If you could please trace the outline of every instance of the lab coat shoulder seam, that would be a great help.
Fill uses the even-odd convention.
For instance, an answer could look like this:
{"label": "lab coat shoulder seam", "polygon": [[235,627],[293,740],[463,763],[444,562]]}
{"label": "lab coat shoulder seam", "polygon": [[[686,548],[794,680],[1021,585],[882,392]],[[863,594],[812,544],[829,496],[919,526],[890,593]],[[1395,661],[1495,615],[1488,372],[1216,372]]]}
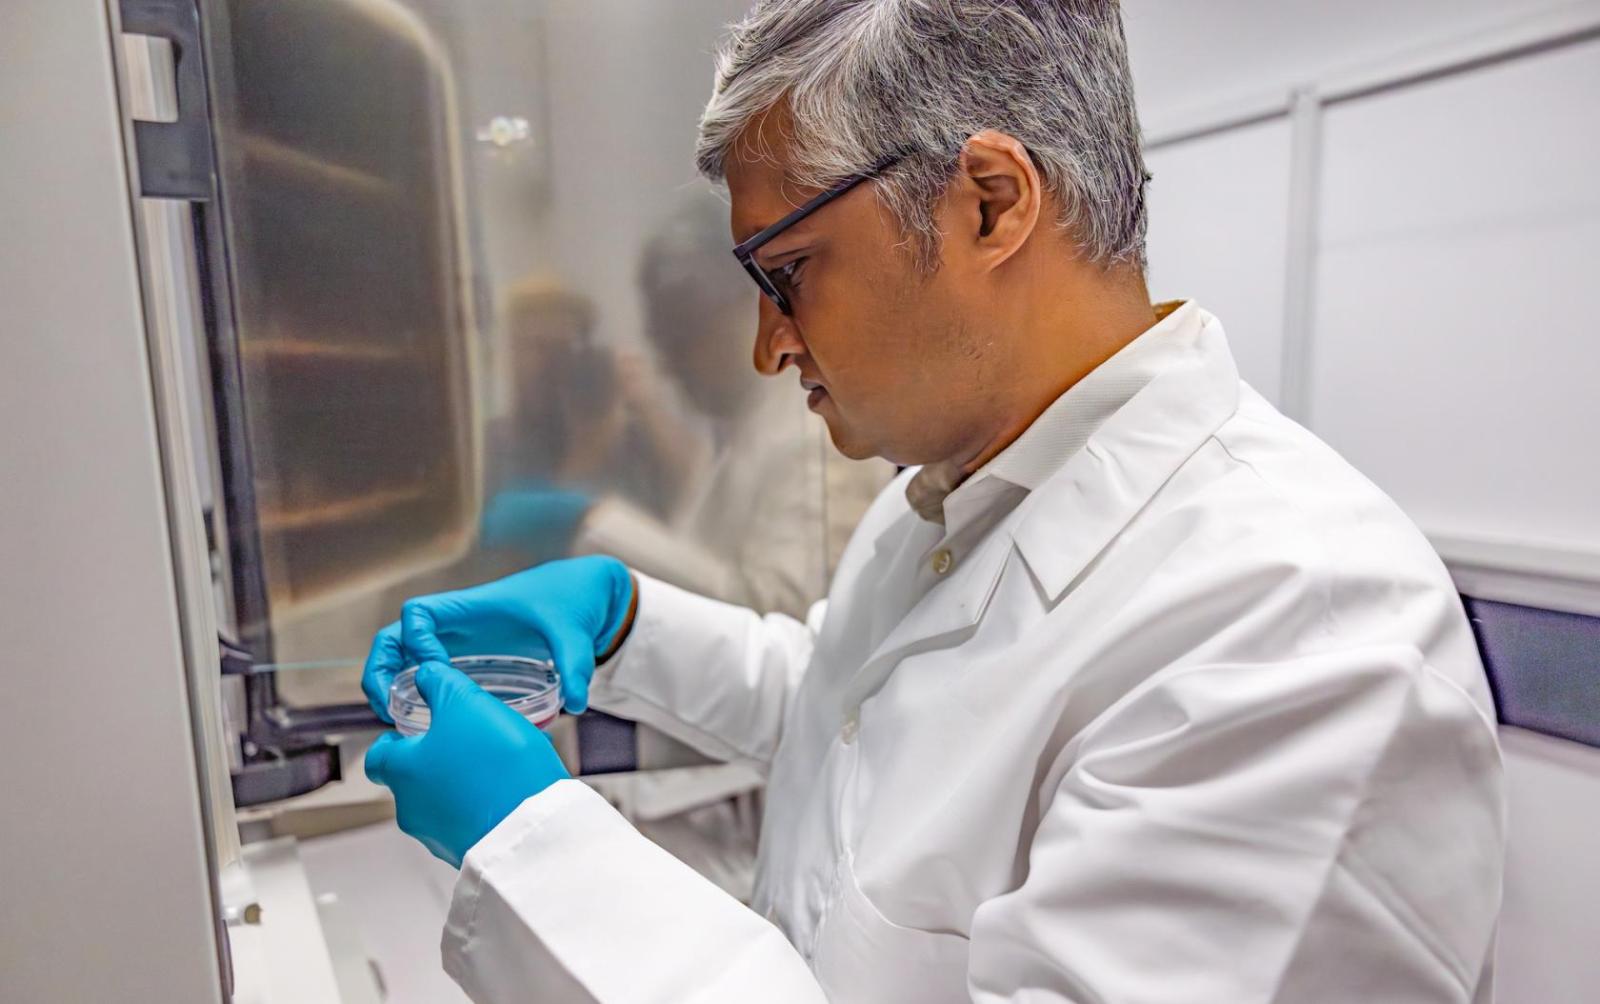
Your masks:
{"label": "lab coat shoulder seam", "polygon": [[[1245,471],[1270,493],[1273,499],[1294,514],[1297,520],[1307,531],[1299,539],[1315,544],[1315,563],[1309,563],[1304,569],[1320,589],[1321,616],[1331,634],[1337,633],[1339,627],[1334,594],[1338,578],[1337,570],[1338,564],[1321,523],[1304,510],[1292,496],[1248,459],[1239,455],[1228,443],[1221,428],[1212,437],[1228,458]],[[1257,421],[1246,417],[1243,421]]]}
{"label": "lab coat shoulder seam", "polygon": [[[1347,602],[1355,583],[1371,580],[1372,572],[1352,566],[1327,523],[1304,510],[1290,493],[1279,486],[1274,479],[1230,446],[1219,429],[1218,444],[1234,462],[1250,472],[1283,504],[1295,513],[1304,532],[1297,537],[1306,542],[1316,542],[1319,563],[1306,569],[1320,582],[1323,591],[1324,618],[1330,637],[1340,637],[1348,623],[1339,612],[1369,605],[1364,602]],[[1420,531],[1385,493],[1357,470],[1346,465],[1345,472],[1371,496],[1365,501],[1380,507],[1382,515],[1395,517],[1398,522],[1384,521],[1364,525],[1361,532],[1368,535],[1389,534],[1397,542],[1416,543],[1422,547],[1414,554],[1407,552],[1395,558],[1395,569],[1404,573],[1403,579],[1419,588],[1453,590],[1441,563],[1436,566],[1442,577],[1427,573],[1414,559],[1425,553],[1437,563],[1437,556]],[[1296,435],[1306,437],[1341,465],[1345,463],[1314,435],[1295,425]],[[1240,420],[1254,426],[1270,430],[1276,424],[1260,416],[1249,416]],[[1349,526],[1336,523],[1334,531],[1349,533]]]}

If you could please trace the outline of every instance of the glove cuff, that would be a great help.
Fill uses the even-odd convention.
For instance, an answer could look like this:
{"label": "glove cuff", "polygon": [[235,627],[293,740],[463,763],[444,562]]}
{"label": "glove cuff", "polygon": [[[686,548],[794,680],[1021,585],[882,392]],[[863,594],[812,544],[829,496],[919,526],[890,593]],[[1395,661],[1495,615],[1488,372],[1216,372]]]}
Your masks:
{"label": "glove cuff", "polygon": [[637,612],[638,594],[637,584],[631,571],[616,558],[604,557],[597,560],[605,562],[609,596],[608,609],[608,622],[605,629],[596,641],[596,664],[603,663],[619,649],[630,633]]}

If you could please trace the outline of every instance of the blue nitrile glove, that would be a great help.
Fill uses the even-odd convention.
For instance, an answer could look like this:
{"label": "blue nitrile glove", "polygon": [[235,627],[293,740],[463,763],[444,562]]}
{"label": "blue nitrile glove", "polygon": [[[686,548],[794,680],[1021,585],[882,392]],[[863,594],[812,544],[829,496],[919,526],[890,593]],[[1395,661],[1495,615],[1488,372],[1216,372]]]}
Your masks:
{"label": "blue nitrile glove", "polygon": [[531,482],[509,487],[496,493],[486,504],[480,524],[481,540],[486,547],[514,550],[539,560],[562,556],[567,553],[576,532],[591,503],[589,496],[583,493]]}
{"label": "blue nitrile glove", "polygon": [[365,755],[366,776],[391,789],[395,799],[397,824],[438,857],[459,868],[466,852],[522,803],[551,784],[570,776],[548,738],[534,725],[450,665],[430,661],[422,664],[415,679],[432,716],[428,732],[408,738],[391,731],[380,735]]}
{"label": "blue nitrile glove", "polygon": [[395,676],[406,666],[428,660],[445,662],[453,655],[516,655],[553,658],[560,677],[564,708],[577,715],[587,709],[589,685],[597,658],[616,645],[634,600],[633,577],[622,563],[611,557],[588,556],[547,563],[485,585],[413,599],[403,605],[401,619],[377,632],[365,666],[361,683],[371,705],[386,722],[390,720],[387,708],[389,688]]}

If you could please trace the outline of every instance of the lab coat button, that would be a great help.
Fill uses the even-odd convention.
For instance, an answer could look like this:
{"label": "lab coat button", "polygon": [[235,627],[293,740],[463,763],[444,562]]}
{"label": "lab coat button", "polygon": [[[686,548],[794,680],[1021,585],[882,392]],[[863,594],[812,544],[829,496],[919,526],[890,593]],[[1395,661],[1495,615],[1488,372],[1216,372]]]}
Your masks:
{"label": "lab coat button", "polygon": [[859,720],[857,716],[852,714],[844,723],[840,731],[840,739],[843,744],[848,745],[853,742],[857,735],[859,727]]}
{"label": "lab coat button", "polygon": [[931,560],[931,567],[936,574],[941,576],[947,573],[953,565],[953,555],[949,549],[941,548],[933,553]]}

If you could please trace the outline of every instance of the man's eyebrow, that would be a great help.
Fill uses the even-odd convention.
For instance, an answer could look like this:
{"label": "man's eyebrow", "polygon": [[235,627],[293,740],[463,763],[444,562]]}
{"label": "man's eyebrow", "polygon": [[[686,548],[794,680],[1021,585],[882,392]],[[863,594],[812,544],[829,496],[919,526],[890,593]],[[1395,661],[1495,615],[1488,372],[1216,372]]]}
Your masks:
{"label": "man's eyebrow", "polygon": [[[741,244],[749,240],[770,226],[777,224],[788,216],[789,211],[768,221],[748,228],[741,228],[736,232],[737,236],[736,244]],[[811,223],[811,219],[809,215],[796,221],[770,240],[778,241],[788,237],[792,233],[804,233],[803,229]]]}
{"label": "man's eyebrow", "polygon": [[786,213],[747,228],[741,228],[737,233],[736,243],[743,243],[784,218]]}
{"label": "man's eyebrow", "polygon": [[[735,244],[741,244],[747,241],[768,227],[775,224],[803,205],[810,196],[800,197],[789,197],[788,192],[791,182],[786,180],[781,184],[784,195],[784,201],[788,202],[788,207],[779,214],[765,221],[747,228],[740,228],[735,232],[736,238]],[[794,225],[798,226],[807,223],[807,219],[803,218]],[[793,191],[800,192],[798,187]]]}

